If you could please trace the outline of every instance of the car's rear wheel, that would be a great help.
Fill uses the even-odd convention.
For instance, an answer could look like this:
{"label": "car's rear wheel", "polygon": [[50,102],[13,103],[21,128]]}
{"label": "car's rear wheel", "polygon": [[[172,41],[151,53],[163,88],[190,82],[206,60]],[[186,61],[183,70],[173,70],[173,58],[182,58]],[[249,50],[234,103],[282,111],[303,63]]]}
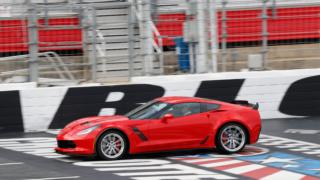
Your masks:
{"label": "car's rear wheel", "polygon": [[111,130],[112,131],[107,131],[101,135],[97,142],[96,147],[97,153],[100,158],[108,160],[114,160],[123,158],[127,153],[128,149],[128,143],[124,135],[121,133],[120,132]]}
{"label": "car's rear wheel", "polygon": [[245,130],[241,125],[234,123],[230,123],[225,125],[219,130],[219,131],[216,137],[216,146],[218,150],[222,153],[230,154],[231,153],[235,153],[240,151],[245,147],[247,138],[247,134]]}

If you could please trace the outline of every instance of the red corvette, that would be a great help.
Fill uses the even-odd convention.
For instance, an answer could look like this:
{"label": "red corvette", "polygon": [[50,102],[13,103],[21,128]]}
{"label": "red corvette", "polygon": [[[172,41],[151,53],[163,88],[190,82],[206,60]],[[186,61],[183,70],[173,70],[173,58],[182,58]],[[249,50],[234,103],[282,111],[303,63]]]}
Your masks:
{"label": "red corvette", "polygon": [[57,136],[58,147],[54,150],[59,153],[74,155],[97,155],[103,159],[118,159],[122,158],[127,154],[132,154],[186,149],[211,148],[216,147],[221,153],[233,153],[241,151],[246,145],[254,143],[258,140],[261,128],[260,116],[258,110],[258,104],[254,105],[250,104],[246,101],[237,101],[229,103],[213,100],[189,97],[161,97],[145,104],[135,109],[123,116],[118,115],[112,116],[105,116],[89,117],[77,120],[67,125]]}

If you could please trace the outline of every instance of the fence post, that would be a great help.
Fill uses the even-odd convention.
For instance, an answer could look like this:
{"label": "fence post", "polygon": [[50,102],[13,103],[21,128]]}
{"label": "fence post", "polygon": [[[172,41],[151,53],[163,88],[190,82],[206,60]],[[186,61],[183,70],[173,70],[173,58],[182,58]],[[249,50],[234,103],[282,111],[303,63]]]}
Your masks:
{"label": "fence post", "polygon": [[209,11],[210,21],[211,43],[211,55],[212,67],[211,71],[215,73],[216,71],[217,73],[217,58],[218,44],[218,40],[217,35],[218,37],[217,30],[217,20],[216,13],[217,15],[216,1],[214,0],[209,0]]}
{"label": "fence post", "polygon": [[128,8],[129,12],[128,13],[128,41],[129,65],[129,81],[134,74],[134,55],[135,53],[134,48],[135,42],[134,31],[135,15],[133,9],[133,4],[131,3]]}
{"label": "fence post", "polygon": [[261,55],[262,54],[263,69],[265,69],[267,65],[266,58],[268,50],[268,19],[267,4],[269,0],[263,0],[262,11],[262,43]]}
{"label": "fence post", "polygon": [[96,12],[94,7],[91,7],[92,13],[92,28],[91,26],[92,32],[92,47],[91,60],[91,67],[92,81],[95,82],[97,81],[97,51],[96,47],[97,43],[96,37],[97,39],[97,27]]}
{"label": "fence post", "polygon": [[28,4],[28,35],[29,43],[28,41],[29,53],[29,59],[30,57],[29,64],[29,81],[33,82],[37,82],[38,80],[39,73],[38,64],[38,32],[37,25],[38,21],[37,16],[37,12],[36,7],[32,4]]}
{"label": "fence post", "polygon": [[153,35],[151,25],[151,14],[150,1],[148,0],[142,0],[142,6],[143,6],[141,14],[142,14],[142,19],[144,27],[143,29],[143,33],[144,39],[143,37],[144,45],[143,49],[144,55],[144,59],[145,75],[149,76],[150,75],[151,75],[153,68]]}
{"label": "fence post", "polygon": [[48,0],[43,0],[45,5],[44,12],[44,17],[45,15],[44,20],[46,26],[49,26],[49,19],[48,15],[49,17],[48,6]]}
{"label": "fence post", "polygon": [[198,0],[197,7],[197,16],[199,40],[198,51],[199,52],[198,55],[196,62],[196,72],[199,73],[203,73],[207,72],[208,68],[207,70],[208,54],[207,56],[208,50],[206,24],[205,12],[206,6],[206,0]]}
{"label": "fence post", "polygon": [[272,0],[272,18],[276,18],[277,14],[277,9],[276,11],[277,6],[276,8],[277,4],[276,0]]}
{"label": "fence post", "polygon": [[222,63],[222,72],[225,72],[226,70],[227,54],[227,36],[228,38],[227,29],[227,11],[226,6],[228,2],[226,1],[228,0],[223,0],[222,3],[222,53],[221,57]]}

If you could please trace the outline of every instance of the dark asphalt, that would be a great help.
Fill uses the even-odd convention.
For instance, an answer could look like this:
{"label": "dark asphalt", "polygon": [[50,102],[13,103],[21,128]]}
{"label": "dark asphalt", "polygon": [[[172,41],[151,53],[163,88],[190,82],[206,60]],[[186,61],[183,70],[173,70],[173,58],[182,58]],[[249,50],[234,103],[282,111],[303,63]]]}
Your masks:
{"label": "dark asphalt", "polygon": [[280,119],[273,119],[263,120],[262,123],[262,134],[264,134],[282,137],[294,139],[303,141],[316,143],[320,143],[320,133],[312,134],[289,133],[284,132],[288,129],[294,129],[315,130],[320,130],[320,117],[312,117],[308,118],[302,118]]}
{"label": "dark asphalt", "polygon": [[[0,143],[0,180],[42,179],[88,179],[92,180],[99,179],[108,179],[113,180],[130,179],[130,176],[125,176],[117,175],[117,173],[135,172],[137,171],[99,171],[94,168],[96,167],[75,166],[72,162],[65,162],[58,160],[55,158],[48,158],[41,156],[37,156],[23,152],[1,147],[1,140]],[[286,130],[291,129],[318,130],[320,129],[320,118],[298,118],[293,119],[279,119],[263,120],[263,125],[262,134],[285,138],[318,144],[320,143],[320,134],[318,133],[313,134],[289,133],[285,133]],[[218,154],[214,151],[206,150],[195,150],[191,151],[185,151],[151,154],[130,156],[128,160],[143,159],[158,159],[168,161],[173,164],[184,165],[188,167],[193,167],[202,170],[206,170],[211,172],[229,176],[239,179],[247,179],[249,178],[229,173],[198,166],[180,161],[169,159],[170,157],[177,156],[186,156],[202,154]],[[306,154],[300,151],[291,151],[290,149],[282,148],[278,148],[275,146],[265,146],[262,142],[255,145],[255,147],[261,147],[269,149],[269,153],[277,152],[281,152],[316,160],[320,160],[320,156],[317,154]],[[41,132],[43,133],[12,133],[0,134],[0,139],[21,138],[48,137],[53,137],[56,135]],[[91,158],[75,157],[64,158],[64,159],[77,161],[78,162],[94,162],[98,159]],[[320,169],[319,171],[319,176],[313,176],[314,179],[320,178]],[[151,172],[155,170],[145,170],[145,172]]]}

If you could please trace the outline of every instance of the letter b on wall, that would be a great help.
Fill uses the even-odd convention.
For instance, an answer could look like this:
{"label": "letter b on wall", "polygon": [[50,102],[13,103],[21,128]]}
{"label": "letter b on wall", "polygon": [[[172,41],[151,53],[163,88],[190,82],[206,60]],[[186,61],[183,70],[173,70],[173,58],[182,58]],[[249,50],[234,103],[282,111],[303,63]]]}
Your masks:
{"label": "letter b on wall", "polygon": [[[116,114],[124,114],[143,103],[151,100],[155,98],[163,96],[165,91],[162,87],[151,85],[139,84],[137,85],[127,85],[113,86],[85,87],[69,88],[49,128],[61,128],[70,122],[80,118],[91,116],[95,116],[99,114],[100,110],[106,108],[112,108],[116,109]],[[110,102],[106,102],[107,96],[113,92],[120,92],[124,94],[121,100],[117,101]]]}

